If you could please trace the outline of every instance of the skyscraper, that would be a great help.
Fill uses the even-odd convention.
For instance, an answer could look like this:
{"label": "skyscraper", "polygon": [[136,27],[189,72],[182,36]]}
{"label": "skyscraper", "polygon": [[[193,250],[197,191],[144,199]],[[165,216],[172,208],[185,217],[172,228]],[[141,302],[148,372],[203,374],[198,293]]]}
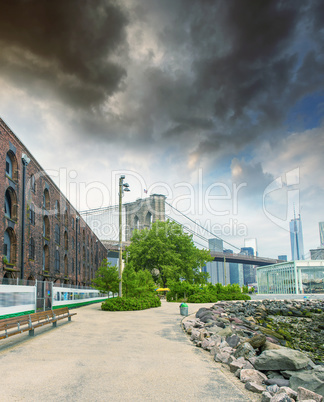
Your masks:
{"label": "skyscraper", "polygon": [[320,242],[320,246],[323,247],[324,247],[324,222],[319,222],[319,226]]}
{"label": "skyscraper", "polygon": [[296,218],[292,219],[289,224],[290,234],[291,248],[292,260],[303,260],[304,258],[304,248],[303,241],[302,226],[300,214],[298,218]]}
{"label": "skyscraper", "polygon": [[221,239],[215,238],[211,238],[213,239],[208,239],[208,244],[210,252],[211,251],[219,252],[223,252],[223,240]]}
{"label": "skyscraper", "polygon": [[253,250],[253,254],[249,254],[247,255],[252,255],[256,256],[258,255],[257,244],[257,239],[255,238],[245,238],[244,241],[244,248],[252,248]]}
{"label": "skyscraper", "polygon": [[[256,270],[255,266],[247,264],[243,264],[243,266],[244,284],[247,285],[256,283]],[[242,247],[240,253],[243,254],[253,256],[255,255],[255,249],[252,247]],[[256,240],[254,239],[249,239],[252,240]],[[245,241],[245,245],[247,244]]]}

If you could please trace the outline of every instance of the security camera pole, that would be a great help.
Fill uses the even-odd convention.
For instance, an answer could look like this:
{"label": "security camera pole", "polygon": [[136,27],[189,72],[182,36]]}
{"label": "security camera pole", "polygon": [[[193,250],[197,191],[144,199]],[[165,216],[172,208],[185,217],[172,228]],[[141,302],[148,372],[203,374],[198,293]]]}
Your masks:
{"label": "security camera pole", "polygon": [[122,198],[124,191],[130,191],[129,186],[129,184],[125,183],[123,183],[124,178],[125,180],[125,175],[121,175],[119,181],[119,297],[122,297]]}

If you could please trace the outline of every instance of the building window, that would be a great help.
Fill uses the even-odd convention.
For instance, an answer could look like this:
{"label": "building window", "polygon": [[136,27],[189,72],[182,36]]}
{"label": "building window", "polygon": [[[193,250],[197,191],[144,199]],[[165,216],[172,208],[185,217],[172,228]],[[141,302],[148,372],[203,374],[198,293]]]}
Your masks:
{"label": "building window", "polygon": [[59,250],[55,250],[55,254],[54,265],[55,273],[59,273],[60,271],[60,257]]}
{"label": "building window", "polygon": [[18,179],[18,166],[16,158],[13,152],[12,151],[8,151],[6,157],[6,175],[11,179],[15,181],[19,180]]}
{"label": "building window", "polygon": [[12,177],[12,163],[11,159],[7,153],[6,158],[6,173],[11,179]]}
{"label": "building window", "polygon": [[74,230],[74,218],[72,216],[72,230]]}
{"label": "building window", "polygon": [[10,187],[6,190],[5,195],[5,216],[10,219],[15,220],[17,220],[17,197],[15,191]]}
{"label": "building window", "polygon": [[83,260],[87,259],[86,258],[86,253],[84,245],[83,247]]}
{"label": "building window", "polygon": [[60,219],[60,205],[59,201],[56,201],[55,204],[55,217],[58,219]]}
{"label": "building window", "polygon": [[32,191],[35,192],[36,190],[36,186],[35,177],[33,174],[30,179],[30,186]]}
{"label": "building window", "polygon": [[31,236],[29,243],[29,259],[34,260],[35,258],[35,247],[34,240]]}
{"label": "building window", "polygon": [[65,255],[64,260],[64,272],[65,276],[68,276],[68,259],[67,255]]}
{"label": "building window", "polygon": [[30,205],[29,214],[29,219],[31,224],[34,225],[35,225],[35,208],[33,204]]}
{"label": "building window", "polygon": [[43,197],[43,206],[46,210],[50,210],[50,201],[49,192],[47,188],[44,190]]}
{"label": "building window", "polygon": [[46,216],[48,215],[44,216],[43,223],[43,236],[44,238],[49,239],[50,237],[50,225],[48,216]]}
{"label": "building window", "polygon": [[69,211],[65,210],[64,219],[64,223],[67,228],[68,226],[68,212]]}
{"label": "building window", "polygon": [[72,257],[72,273],[74,273],[74,260]]}
{"label": "building window", "polygon": [[4,248],[3,253],[5,258],[6,257],[8,262],[10,263],[10,256],[11,242],[10,237],[8,231],[5,231],[4,236]]}
{"label": "building window", "polygon": [[64,246],[65,250],[68,250],[68,235],[66,230],[64,233]]}
{"label": "building window", "polygon": [[3,255],[5,256],[9,264],[15,264],[16,262],[16,252],[17,246],[16,235],[13,229],[12,228],[8,228],[4,233],[4,244]]}
{"label": "building window", "polygon": [[58,224],[56,224],[55,227],[55,241],[59,246],[60,242],[60,229]]}
{"label": "building window", "polygon": [[5,197],[5,216],[10,219],[11,219],[11,210],[12,212],[11,203],[11,198],[9,194],[8,190],[6,190]]}
{"label": "building window", "polygon": [[43,270],[49,272],[49,249],[48,245],[45,245],[43,248]]}
{"label": "building window", "polygon": [[83,228],[83,243],[85,243],[85,231]]}

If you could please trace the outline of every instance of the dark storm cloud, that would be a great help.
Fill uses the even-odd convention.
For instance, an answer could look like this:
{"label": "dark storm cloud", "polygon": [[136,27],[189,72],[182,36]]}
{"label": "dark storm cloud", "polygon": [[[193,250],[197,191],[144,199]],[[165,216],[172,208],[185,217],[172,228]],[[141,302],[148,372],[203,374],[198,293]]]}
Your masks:
{"label": "dark storm cloud", "polygon": [[140,0],[135,3],[130,23],[136,23],[143,31],[150,29],[154,32],[158,49],[163,55],[162,61],[151,66],[150,62],[156,58],[155,50],[149,48],[147,62],[135,68],[134,76],[139,77],[140,87],[133,94],[130,89],[129,99],[136,97],[136,106],[128,105],[126,114],[118,116],[124,133],[130,125],[136,134],[136,143],[144,146],[164,140],[169,145],[182,143],[186,147],[191,148],[196,157],[215,152],[238,152],[260,140],[276,141],[276,137],[286,135],[285,120],[292,107],[304,96],[324,87],[323,70],[324,72],[323,55],[320,50],[324,31],[315,32],[322,10],[320,1],[311,1],[297,5],[295,1],[252,0],[238,1],[155,1]]}
{"label": "dark storm cloud", "polygon": [[13,0],[4,3],[0,17],[0,71],[19,86],[28,88],[30,93],[50,99],[52,93],[71,108],[71,114],[81,127],[78,133],[90,131],[102,140],[125,142],[134,147],[183,146],[197,157],[215,152],[222,153],[239,152],[261,140],[276,141],[277,137],[285,135],[285,119],[296,103],[305,96],[315,91],[324,90],[323,30],[324,10],[322,0],[299,2],[292,0],[230,0],[122,0],[118,1],[100,0],[64,0],[56,1],[34,0]]}
{"label": "dark storm cloud", "polygon": [[0,17],[0,41],[1,51],[0,60],[2,73],[22,86],[32,88],[34,94],[50,91],[55,93],[65,102],[78,106],[89,107],[103,102],[107,96],[117,90],[126,72],[125,68],[112,61],[111,56],[125,40],[125,27],[128,21],[115,1],[95,0],[57,0],[53,1],[35,0],[12,0],[2,2]]}

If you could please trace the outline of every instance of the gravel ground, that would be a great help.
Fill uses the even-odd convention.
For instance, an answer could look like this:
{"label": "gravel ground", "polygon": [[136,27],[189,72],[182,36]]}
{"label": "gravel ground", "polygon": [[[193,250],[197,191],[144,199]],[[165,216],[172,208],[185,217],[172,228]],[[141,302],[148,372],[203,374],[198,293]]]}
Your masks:
{"label": "gravel ground", "polygon": [[[0,386],[0,401],[7,401],[189,401],[260,401],[260,395],[253,394],[245,390],[243,385],[226,367],[214,362],[210,354],[194,346],[182,329],[178,304],[162,301],[162,308],[131,312],[105,312],[100,310],[100,304],[91,305],[75,310],[78,314],[69,322],[63,319],[55,329],[49,325],[35,330],[35,337],[30,337],[25,333],[0,341],[0,363],[1,367]],[[201,307],[210,307],[214,304],[189,304],[189,313],[193,313]]]}

